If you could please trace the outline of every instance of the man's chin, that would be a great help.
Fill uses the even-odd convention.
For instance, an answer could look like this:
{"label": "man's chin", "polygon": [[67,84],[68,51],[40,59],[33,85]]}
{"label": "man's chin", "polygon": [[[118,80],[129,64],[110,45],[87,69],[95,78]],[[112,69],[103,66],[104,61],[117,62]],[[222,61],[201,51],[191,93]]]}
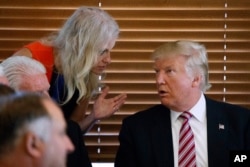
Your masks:
{"label": "man's chin", "polygon": [[166,99],[162,98],[160,100],[162,105],[167,106],[169,105],[169,100],[168,100],[165,98]]}

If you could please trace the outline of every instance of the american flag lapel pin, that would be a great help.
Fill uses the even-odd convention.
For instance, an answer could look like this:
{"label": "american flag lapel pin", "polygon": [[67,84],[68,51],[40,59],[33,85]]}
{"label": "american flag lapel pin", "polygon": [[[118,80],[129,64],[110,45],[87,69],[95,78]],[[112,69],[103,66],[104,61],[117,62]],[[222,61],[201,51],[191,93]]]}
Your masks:
{"label": "american flag lapel pin", "polygon": [[224,124],[219,124],[219,130],[224,130],[225,128]]}

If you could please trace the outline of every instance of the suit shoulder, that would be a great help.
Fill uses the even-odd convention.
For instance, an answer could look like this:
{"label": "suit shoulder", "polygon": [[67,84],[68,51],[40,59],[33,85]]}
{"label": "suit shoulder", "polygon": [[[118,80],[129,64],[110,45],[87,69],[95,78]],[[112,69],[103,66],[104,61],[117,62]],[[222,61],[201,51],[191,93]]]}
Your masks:
{"label": "suit shoulder", "polygon": [[125,118],[124,121],[133,121],[146,120],[150,120],[154,117],[158,115],[168,115],[166,114],[170,112],[170,110],[164,106],[160,104],[158,105],[156,105],[144,110],[139,111]]}
{"label": "suit shoulder", "polygon": [[207,105],[210,106],[216,106],[216,109],[217,107],[220,111],[224,111],[230,113],[244,114],[248,115],[250,114],[250,110],[247,108],[243,107],[239,105],[232,104],[227,102],[223,102],[210,99],[207,98]]}

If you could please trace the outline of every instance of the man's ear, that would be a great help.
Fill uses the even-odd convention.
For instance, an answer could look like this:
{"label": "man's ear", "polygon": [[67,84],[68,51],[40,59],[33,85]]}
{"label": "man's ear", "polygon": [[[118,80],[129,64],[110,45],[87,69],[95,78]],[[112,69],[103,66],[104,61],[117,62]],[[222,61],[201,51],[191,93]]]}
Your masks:
{"label": "man's ear", "polygon": [[41,157],[44,149],[44,144],[39,137],[35,134],[31,132],[27,132],[29,133],[26,133],[25,138],[25,148],[28,154],[33,157]]}
{"label": "man's ear", "polygon": [[193,78],[192,85],[194,87],[199,87],[202,79],[202,76],[201,75],[197,75]]}

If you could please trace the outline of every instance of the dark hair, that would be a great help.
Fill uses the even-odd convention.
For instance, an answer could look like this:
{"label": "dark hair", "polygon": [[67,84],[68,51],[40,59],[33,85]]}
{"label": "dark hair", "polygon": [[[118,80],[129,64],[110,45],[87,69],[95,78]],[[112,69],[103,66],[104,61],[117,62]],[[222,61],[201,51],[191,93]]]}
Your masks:
{"label": "dark hair", "polygon": [[45,98],[37,94],[31,93],[24,93],[18,92],[8,96],[0,96],[0,152],[0,156],[11,150],[15,145],[17,139],[23,134],[31,128],[36,122],[42,118],[50,119],[50,116],[43,104],[42,99]]}
{"label": "dark hair", "polygon": [[8,86],[4,84],[1,84],[0,82],[0,96],[4,96],[14,94],[15,92],[15,90]]}

